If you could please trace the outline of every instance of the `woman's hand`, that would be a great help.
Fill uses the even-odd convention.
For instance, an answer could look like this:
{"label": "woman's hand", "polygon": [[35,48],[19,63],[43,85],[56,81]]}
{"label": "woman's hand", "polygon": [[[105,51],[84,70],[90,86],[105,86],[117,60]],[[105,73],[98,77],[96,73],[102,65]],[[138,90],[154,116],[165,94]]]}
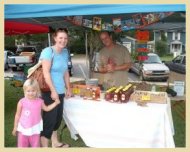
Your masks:
{"label": "woman's hand", "polygon": [[58,100],[59,98],[59,97],[56,91],[52,91],[51,94],[52,101],[53,100]]}
{"label": "woman's hand", "polygon": [[55,102],[57,105],[60,104],[60,100],[58,99],[56,99]]}
{"label": "woman's hand", "polygon": [[71,97],[72,93],[71,94],[71,89],[67,89],[66,92],[65,97],[67,98]]}

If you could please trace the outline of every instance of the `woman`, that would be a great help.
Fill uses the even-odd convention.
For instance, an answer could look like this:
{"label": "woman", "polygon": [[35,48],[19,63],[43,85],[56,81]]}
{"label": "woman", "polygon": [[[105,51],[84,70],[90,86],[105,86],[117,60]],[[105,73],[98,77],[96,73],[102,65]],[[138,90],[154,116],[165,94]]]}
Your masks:
{"label": "woman", "polygon": [[50,140],[51,138],[52,146],[53,147],[67,147],[70,145],[62,143],[58,140],[57,131],[60,125],[62,120],[63,110],[63,104],[64,96],[70,98],[71,94],[68,69],[68,52],[66,48],[66,46],[68,42],[68,33],[66,29],[57,29],[54,33],[53,35],[54,45],[50,47],[45,48],[42,52],[40,58],[41,61],[42,59],[42,64],[43,72],[45,79],[46,82],[50,88],[50,92],[42,92],[42,97],[44,100],[46,105],[52,104],[51,103],[55,100],[60,99],[60,104],[50,112],[43,112],[43,130],[41,133],[41,143],[42,147],[48,147],[49,138]]}

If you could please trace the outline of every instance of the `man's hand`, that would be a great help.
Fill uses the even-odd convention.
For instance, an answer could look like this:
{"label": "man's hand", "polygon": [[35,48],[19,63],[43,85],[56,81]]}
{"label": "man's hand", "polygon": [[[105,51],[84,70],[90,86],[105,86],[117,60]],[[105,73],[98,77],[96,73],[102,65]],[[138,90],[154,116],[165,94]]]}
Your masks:
{"label": "man's hand", "polygon": [[113,64],[108,64],[106,67],[108,73],[114,72],[115,70],[115,65]]}

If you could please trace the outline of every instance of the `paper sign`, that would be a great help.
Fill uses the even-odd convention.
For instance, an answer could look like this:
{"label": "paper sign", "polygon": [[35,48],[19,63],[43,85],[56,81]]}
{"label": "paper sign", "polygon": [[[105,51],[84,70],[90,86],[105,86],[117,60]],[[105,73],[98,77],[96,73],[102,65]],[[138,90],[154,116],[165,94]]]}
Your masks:
{"label": "paper sign", "polygon": [[142,95],[142,96],[141,100],[144,101],[150,101],[150,95]]}
{"label": "paper sign", "polygon": [[184,94],[184,88],[185,82],[183,81],[174,81],[174,91],[178,92],[177,93],[177,96],[183,96]]}

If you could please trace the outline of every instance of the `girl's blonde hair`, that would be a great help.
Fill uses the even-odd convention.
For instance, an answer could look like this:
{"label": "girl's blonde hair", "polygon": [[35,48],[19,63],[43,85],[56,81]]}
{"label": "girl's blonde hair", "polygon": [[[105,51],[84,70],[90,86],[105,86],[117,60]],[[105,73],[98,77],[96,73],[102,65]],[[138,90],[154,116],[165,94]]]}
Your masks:
{"label": "girl's blonde hair", "polygon": [[29,78],[31,79],[28,79],[24,82],[23,87],[24,92],[25,92],[28,86],[35,88],[37,92],[37,97],[41,97],[41,91],[38,83],[36,79]]}

